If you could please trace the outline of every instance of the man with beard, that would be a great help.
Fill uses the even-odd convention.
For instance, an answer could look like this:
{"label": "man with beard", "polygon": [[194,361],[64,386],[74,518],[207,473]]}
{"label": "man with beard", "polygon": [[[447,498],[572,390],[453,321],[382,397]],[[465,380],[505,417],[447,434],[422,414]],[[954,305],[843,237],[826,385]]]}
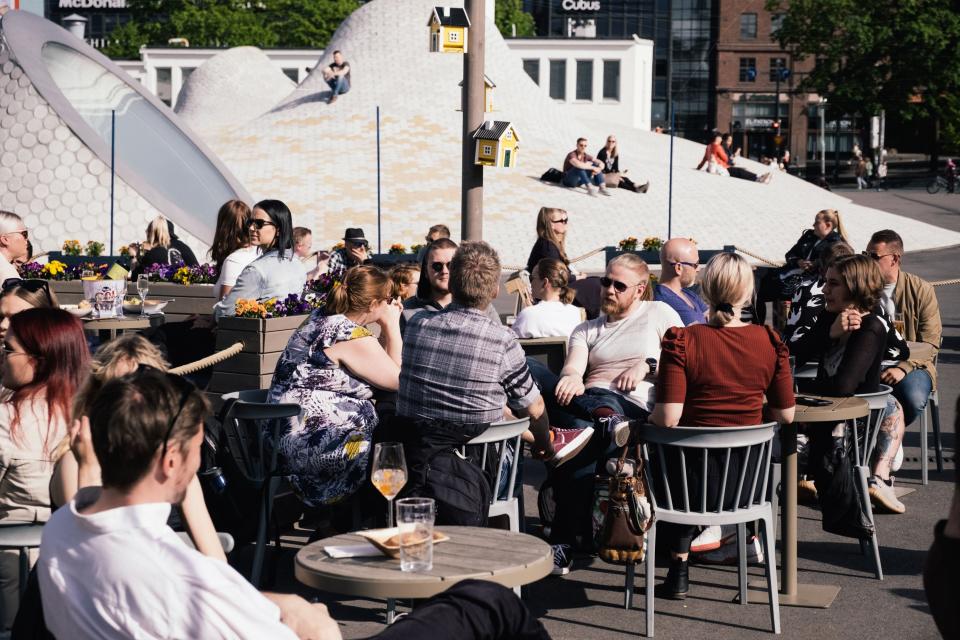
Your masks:
{"label": "man with beard", "polygon": [[704,322],[708,307],[691,287],[695,283],[699,264],[698,248],[691,240],[684,238],[673,238],[665,243],[659,252],[662,269],[659,283],[655,287],[654,300],[664,302],[677,312],[685,326]]}

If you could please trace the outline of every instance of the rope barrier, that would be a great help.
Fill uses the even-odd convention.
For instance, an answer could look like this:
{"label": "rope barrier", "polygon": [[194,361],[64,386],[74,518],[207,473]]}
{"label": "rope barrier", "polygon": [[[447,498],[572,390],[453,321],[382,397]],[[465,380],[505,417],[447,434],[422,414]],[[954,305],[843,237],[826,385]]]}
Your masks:
{"label": "rope barrier", "polygon": [[737,251],[767,264],[774,267],[780,267],[785,266],[783,262],[774,261],[734,245],[734,249]]}
{"label": "rope barrier", "polygon": [[176,375],[186,375],[217,364],[238,354],[243,350],[244,346],[243,342],[237,342],[229,347],[200,360],[169,369],[169,373]]}
{"label": "rope barrier", "polygon": [[952,285],[956,284],[960,284],[960,278],[956,278],[954,279],[950,279],[930,282],[931,286],[937,287],[938,286]]}
{"label": "rope barrier", "polygon": [[[588,259],[599,253],[605,251],[606,247],[600,247],[580,256],[570,259],[569,262],[571,264]],[[526,269],[525,265],[521,266],[511,265],[501,265],[501,270],[511,272],[518,271],[522,271]]]}

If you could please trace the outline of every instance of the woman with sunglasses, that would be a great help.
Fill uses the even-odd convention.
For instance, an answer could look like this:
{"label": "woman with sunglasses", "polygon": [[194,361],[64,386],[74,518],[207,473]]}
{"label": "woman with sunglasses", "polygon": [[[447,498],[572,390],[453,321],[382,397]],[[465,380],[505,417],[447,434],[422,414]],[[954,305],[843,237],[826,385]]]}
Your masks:
{"label": "woman with sunglasses", "polygon": [[[706,323],[669,329],[662,341],[655,406],[649,421],[658,426],[724,427],[758,425],[766,419],[784,423],[791,423],[796,409],[787,349],[772,328],[741,322],[741,310],[752,300],[754,278],[750,264],[736,253],[719,253],[707,263],[701,279],[702,293],[709,307]],[[659,526],[671,546],[671,564],[665,583],[657,587],[657,596],[683,600],[689,591],[688,558],[697,527],[666,523]],[[708,461],[708,502],[716,505],[725,467],[723,461],[710,457]],[[699,488],[702,483],[700,465],[688,465],[686,482],[692,503],[700,504]],[[671,486],[679,488],[684,483],[678,459],[674,465],[668,458],[666,464]],[[735,478],[743,462],[742,455],[729,458],[729,477]],[[726,508],[732,507],[734,491],[727,491]],[[752,549],[760,547],[755,538],[749,543]]]}
{"label": "woman with sunglasses", "polygon": [[604,164],[603,171],[604,179],[607,187],[628,189],[637,193],[646,193],[649,186],[649,181],[643,185],[638,186],[631,179],[626,176],[627,171],[619,169],[619,155],[616,137],[610,134],[607,138],[605,146],[599,150],[596,158]]}
{"label": "woman with sunglasses", "polygon": [[[300,418],[290,420],[280,439],[279,449],[285,471],[301,497],[309,505],[315,507],[337,503],[354,494],[366,480],[370,447],[379,418],[372,401],[375,388],[394,393],[398,388],[402,345],[399,324],[401,306],[392,296],[392,280],[376,266],[361,265],[347,269],[342,284],[332,291],[324,309],[314,311],[292,336],[277,365],[267,402],[300,404],[304,412]],[[374,323],[380,327],[380,338],[376,338],[364,327]]]}
{"label": "woman with sunglasses", "polygon": [[[26,309],[12,316],[3,342],[2,385],[0,396],[0,523],[46,522],[50,515],[50,482],[53,470],[53,452],[58,442],[66,435],[72,399],[87,370],[89,355],[80,321],[67,312],[59,309]],[[0,591],[3,597],[3,629],[9,628],[16,612],[18,588],[18,554],[14,551],[5,551],[0,554]]]}
{"label": "woman with sunglasses", "polygon": [[214,240],[210,250],[210,254],[215,263],[219,276],[214,288],[218,300],[222,300],[235,285],[242,270],[259,255],[260,248],[251,242],[249,223],[252,213],[248,205],[239,200],[230,200],[222,205],[218,212]]}
{"label": "woman with sunglasses", "polygon": [[293,225],[291,212],[283,202],[276,200],[262,200],[254,206],[248,224],[251,244],[258,247],[263,254],[248,264],[240,274],[233,289],[215,306],[214,317],[231,316],[235,314],[236,303],[242,299],[263,300],[273,298],[283,299],[292,294],[302,295],[307,273],[304,264],[297,258],[293,250]]}
{"label": "woman with sunglasses", "polygon": [[12,278],[3,282],[0,294],[0,340],[3,339],[10,325],[10,318],[21,311],[34,308],[59,308],[58,301],[55,293],[50,289],[48,281],[37,279],[28,279]]}
{"label": "woman with sunglasses", "polygon": [[569,214],[563,209],[547,207],[541,207],[538,213],[536,225],[537,239],[529,255],[526,269],[530,274],[541,259],[547,258],[559,260],[571,271],[569,283],[577,280],[577,273],[574,269],[570,269],[570,262],[566,254],[565,243],[569,226]]}

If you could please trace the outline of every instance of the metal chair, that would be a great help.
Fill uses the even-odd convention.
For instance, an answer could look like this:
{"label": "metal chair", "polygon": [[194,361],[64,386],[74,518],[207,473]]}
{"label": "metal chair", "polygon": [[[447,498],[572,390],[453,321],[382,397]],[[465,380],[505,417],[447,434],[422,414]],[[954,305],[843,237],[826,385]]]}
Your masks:
{"label": "metal chair", "polygon": [[[302,408],[297,404],[288,403],[270,404],[266,403],[267,390],[252,390],[229,393],[222,396],[225,403],[223,427],[232,457],[247,482],[261,493],[255,548],[250,580],[254,587],[259,587],[260,583],[267,540],[267,528],[271,521],[273,501],[283,478],[278,475],[278,443],[285,419],[299,416]],[[271,428],[269,435],[264,434],[260,423],[264,421],[269,421]]]}
{"label": "metal chair", "polygon": [[19,551],[19,590],[21,596],[26,588],[30,570],[30,549],[39,548],[43,526],[43,523],[12,523],[10,524],[0,524],[0,549],[15,549]]}
{"label": "metal chair", "polygon": [[[931,392],[926,406],[920,417],[921,457],[921,473],[923,486],[928,484],[928,441],[927,414],[929,410],[933,431],[936,462],[938,474],[943,471],[943,451],[941,438],[939,404],[939,396],[938,391],[935,387]],[[932,361],[936,368],[939,354],[939,350]]]}
{"label": "metal chair", "polygon": [[[231,534],[224,532],[217,532],[217,536],[224,553],[228,555],[232,552],[235,546],[235,542],[233,537]],[[193,549],[197,549],[189,533],[185,531],[178,531],[177,534],[183,543]]]}
{"label": "metal chair", "polygon": [[[875,524],[869,492],[868,481],[870,474],[869,464],[875,447],[880,426],[886,415],[887,402],[892,390],[890,386],[881,384],[878,392],[855,395],[867,401],[870,412],[864,423],[862,434],[859,428],[852,439],[854,447],[854,463],[857,476],[862,509],[873,526],[873,533],[869,542],[873,549],[875,573],[878,580],[883,580],[883,575]],[[861,548],[865,553],[866,544],[865,540],[860,540]]]}
{"label": "metal chair", "polygon": [[[485,470],[488,447],[493,446],[498,455],[498,462],[489,511],[489,517],[493,517],[507,515],[511,531],[520,532],[522,514],[520,498],[514,495],[518,471],[523,453],[521,436],[529,427],[529,418],[522,418],[492,424],[486,431],[469,441],[467,445],[483,445],[481,460],[481,468]],[[512,444],[513,457],[506,472],[508,477],[506,490],[501,497],[500,487],[503,478],[505,462],[509,454],[508,444]]]}
{"label": "metal chair", "polygon": [[[759,520],[764,524],[761,533],[764,543],[765,563],[771,621],[774,633],[780,634],[780,622],[776,572],[772,507],[766,496],[770,475],[771,453],[776,423],[755,426],[715,428],[699,427],[664,428],[651,425],[637,425],[636,429],[642,444],[642,454],[655,520],[647,534],[647,549],[645,565],[646,600],[646,636],[654,637],[654,591],[657,523],[662,522],[690,525],[737,525],[739,554],[739,592],[741,605],[747,605],[746,523]],[[708,458],[724,461],[718,504],[707,504]],[[665,462],[667,452],[678,455],[680,467],[677,471],[683,480],[678,496],[672,493],[678,489],[670,483]],[[698,463],[701,477],[698,481],[701,498],[699,504],[692,504],[688,483],[689,478],[688,457],[691,465]],[[627,565],[626,606],[631,607],[634,572],[633,565]],[[739,473],[731,473],[731,457],[742,457]],[[726,496],[733,496],[732,507],[724,508]]]}

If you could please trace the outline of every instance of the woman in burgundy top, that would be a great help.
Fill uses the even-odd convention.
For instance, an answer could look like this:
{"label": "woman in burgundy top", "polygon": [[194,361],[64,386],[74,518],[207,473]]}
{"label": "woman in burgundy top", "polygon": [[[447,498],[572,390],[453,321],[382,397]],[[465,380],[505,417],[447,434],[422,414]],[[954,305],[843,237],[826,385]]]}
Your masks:
{"label": "woman in burgundy top", "polygon": [[[754,278],[750,266],[742,257],[731,253],[722,253],[713,257],[706,266],[701,282],[703,298],[709,303],[708,323],[670,329],[664,337],[658,371],[657,402],[649,421],[660,426],[725,427],[757,425],[767,420],[788,423],[793,421],[795,406],[788,350],[771,327],[743,323],[740,319],[742,308],[752,299]],[[658,590],[658,594],[675,599],[685,598],[688,588],[688,553],[698,527],[665,523],[660,528],[665,538],[671,541],[671,565],[667,580]],[[717,504],[724,462],[711,458],[708,462],[708,503]],[[687,465],[691,502],[699,503],[700,465]],[[681,484],[679,465],[666,460],[671,486]],[[731,455],[729,474],[737,474],[742,461]],[[726,508],[732,506],[733,492],[728,492]],[[764,394],[768,404],[764,413]]]}

